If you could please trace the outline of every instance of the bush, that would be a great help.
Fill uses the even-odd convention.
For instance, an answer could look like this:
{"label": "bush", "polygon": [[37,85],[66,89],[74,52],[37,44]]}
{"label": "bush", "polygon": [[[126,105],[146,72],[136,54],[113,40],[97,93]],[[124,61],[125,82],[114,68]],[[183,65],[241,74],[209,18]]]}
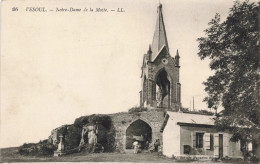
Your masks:
{"label": "bush", "polygon": [[260,161],[256,156],[254,156],[250,158],[250,161],[254,163],[256,163]]}
{"label": "bush", "polygon": [[108,129],[110,128],[112,120],[111,122],[111,120],[110,116],[106,115],[96,114],[98,115],[94,114],[93,115],[78,117],[80,118],[75,119],[74,124],[74,126],[81,128],[85,125],[91,125],[100,124],[107,128]]}
{"label": "bush", "polygon": [[147,108],[142,107],[144,108],[137,107],[133,107],[129,109],[128,112],[131,113],[135,113],[147,111]]}
{"label": "bush", "polygon": [[213,116],[215,114],[212,112],[204,109],[195,111],[191,111],[187,108],[185,108],[181,107],[180,110],[181,111],[184,113],[197,114],[205,115],[209,115]]}
{"label": "bush", "polygon": [[81,117],[80,117],[76,119],[75,118],[74,125],[75,126],[81,128],[85,125],[89,123],[88,118],[90,116],[83,116]]}
{"label": "bush", "polygon": [[26,143],[19,147],[19,154],[29,156],[40,156],[53,155],[54,151],[58,148],[52,144],[47,141],[49,140],[43,140],[45,141],[41,141],[38,143],[32,143],[26,144]]}
{"label": "bush", "polygon": [[106,128],[107,129],[109,129],[111,126],[111,121],[112,123],[110,116],[106,115],[97,115],[93,114],[95,115],[90,115],[88,119],[89,120],[89,124],[92,125],[99,124]]}
{"label": "bush", "polygon": [[20,146],[18,150],[19,154],[23,155],[27,155],[25,156],[30,155],[36,155],[37,151],[36,146],[36,144],[32,143],[27,143],[29,144],[25,143],[21,146]]}
{"label": "bush", "polygon": [[65,135],[64,136],[64,149],[67,150],[73,149],[78,147],[80,142],[81,137],[81,133],[82,129],[73,125],[67,128],[67,131]]}

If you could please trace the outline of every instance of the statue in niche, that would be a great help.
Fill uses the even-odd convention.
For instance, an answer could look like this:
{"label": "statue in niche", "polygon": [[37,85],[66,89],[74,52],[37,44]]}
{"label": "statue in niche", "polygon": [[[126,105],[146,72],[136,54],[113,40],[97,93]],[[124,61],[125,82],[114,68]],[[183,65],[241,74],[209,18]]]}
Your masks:
{"label": "statue in niche", "polygon": [[[83,146],[87,144],[90,145],[91,145],[91,147],[95,146],[97,143],[97,142],[98,126],[96,125],[88,125],[90,126],[85,126],[82,128],[81,139],[79,146],[79,152],[83,147]],[[87,135],[87,141],[86,143],[85,138]]]}
{"label": "statue in niche", "polygon": [[162,93],[160,88],[158,88],[158,91],[156,93],[156,97],[157,107],[161,107],[162,105]]}
{"label": "statue in niche", "polygon": [[60,142],[59,142],[57,151],[63,151],[64,147],[63,140],[62,141],[63,136],[59,136],[60,138]]}
{"label": "statue in niche", "polygon": [[88,133],[88,143],[91,144],[96,145],[97,143],[97,136],[95,131],[93,130],[89,132]]}

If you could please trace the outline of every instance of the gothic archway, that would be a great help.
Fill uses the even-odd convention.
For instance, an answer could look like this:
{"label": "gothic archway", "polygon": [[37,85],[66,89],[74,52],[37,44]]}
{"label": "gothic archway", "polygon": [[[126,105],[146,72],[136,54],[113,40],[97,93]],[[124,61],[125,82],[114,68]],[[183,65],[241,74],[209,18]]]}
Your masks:
{"label": "gothic archway", "polygon": [[149,124],[148,124],[144,121],[139,119],[130,124],[129,126],[126,130],[126,140],[125,149],[133,149],[133,143],[136,139],[141,144],[141,148],[144,149],[145,147],[145,143],[148,141],[150,143],[152,139],[152,129]]}
{"label": "gothic archway", "polygon": [[156,106],[161,108],[165,108],[166,107],[170,108],[171,92],[171,79],[168,73],[163,69],[157,73],[155,80],[156,86],[155,90],[156,98]]}

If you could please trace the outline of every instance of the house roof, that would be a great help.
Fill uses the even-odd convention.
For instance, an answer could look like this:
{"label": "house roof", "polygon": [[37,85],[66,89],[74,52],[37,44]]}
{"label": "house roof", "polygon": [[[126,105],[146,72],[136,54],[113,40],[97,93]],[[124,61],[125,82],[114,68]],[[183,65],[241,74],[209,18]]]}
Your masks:
{"label": "house roof", "polygon": [[177,112],[170,112],[168,111],[161,129],[161,131],[163,131],[167,123],[167,122],[179,125],[194,126],[213,126],[214,124],[214,120],[215,116],[202,115],[198,114],[183,113]]}

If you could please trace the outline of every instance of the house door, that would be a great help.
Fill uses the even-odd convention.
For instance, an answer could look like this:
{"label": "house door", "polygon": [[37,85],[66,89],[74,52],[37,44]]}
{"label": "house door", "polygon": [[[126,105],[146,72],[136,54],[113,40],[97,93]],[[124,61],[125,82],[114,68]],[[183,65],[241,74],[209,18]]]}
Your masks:
{"label": "house door", "polygon": [[219,158],[219,134],[215,133],[217,134],[214,134],[214,156],[215,158]]}
{"label": "house door", "polygon": [[219,134],[219,158],[223,158],[223,134]]}

